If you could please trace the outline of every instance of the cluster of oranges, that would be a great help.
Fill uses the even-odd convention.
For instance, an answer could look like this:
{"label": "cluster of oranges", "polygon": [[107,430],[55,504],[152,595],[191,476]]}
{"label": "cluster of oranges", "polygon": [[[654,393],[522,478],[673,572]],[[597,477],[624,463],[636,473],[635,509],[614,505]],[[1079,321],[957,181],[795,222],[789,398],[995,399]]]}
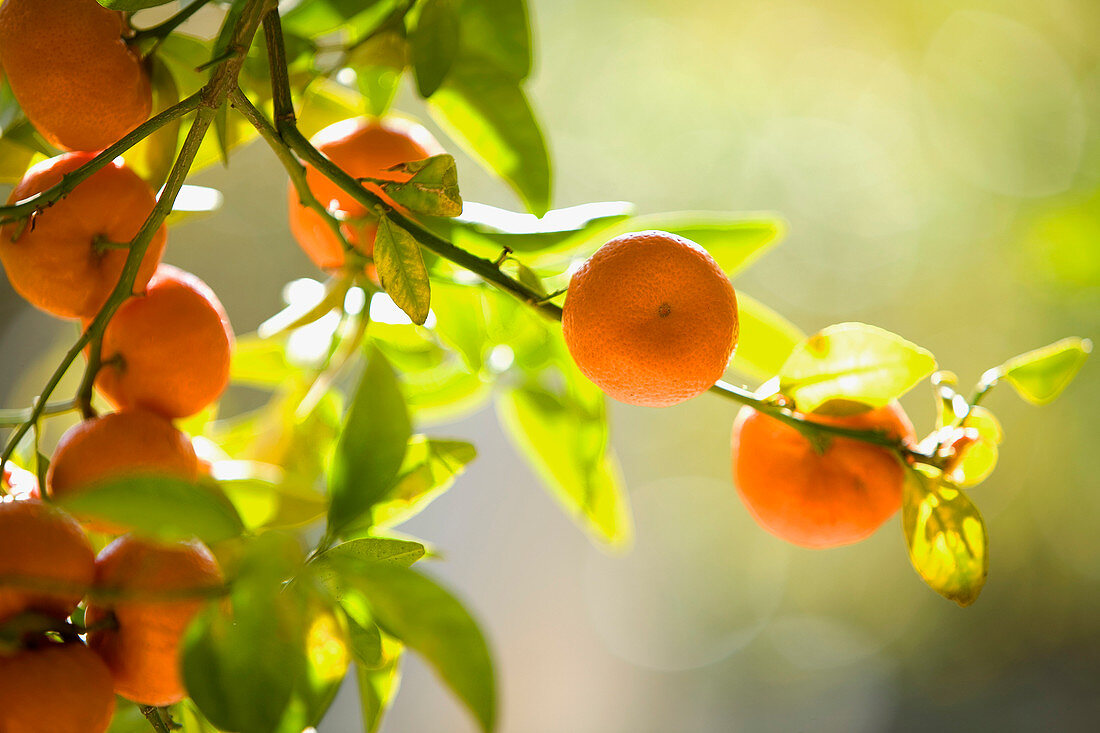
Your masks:
{"label": "cluster of oranges", "polygon": [[[572,275],[563,311],[563,336],[579,369],[609,396],[630,404],[657,407],[670,406],[700,394],[721,378],[740,335],[736,298],[727,276],[705,250],[693,242],[668,232],[650,231],[625,234],[608,241]],[[733,474],[742,499],[759,523],[777,536],[802,546],[818,548],[854,543],[867,537],[900,508],[905,469],[888,449],[846,438],[835,438],[822,453],[797,429],[746,405],[735,420],[732,437]],[[858,429],[877,430],[911,443],[915,430],[898,404],[893,405],[853,416],[800,418]]]}
{"label": "cluster of oranges", "polygon": [[[103,332],[95,386],[116,411],[81,422],[62,436],[49,467],[43,498],[35,481],[6,470],[3,482],[13,495],[0,505],[0,624],[16,630],[16,647],[0,651],[0,730],[96,733],[109,727],[117,694],[145,705],[169,705],[185,697],[178,661],[181,636],[207,595],[224,584],[218,562],[199,542],[155,543],[124,533],[126,528],[89,521],[84,525],[44,499],[59,498],[121,476],[168,475],[195,481],[203,470],[191,442],[171,421],[198,413],[218,399],[228,383],[233,332],[215,293],[195,276],[160,262],[168,238],[163,227],[153,236],[138,267],[131,296],[121,304]],[[152,102],[147,67],[125,40],[129,31],[122,15],[91,0],[5,0],[0,8],[0,58],[12,90],[32,124],[53,145],[69,152],[34,165],[10,194],[10,204],[49,189],[146,119]],[[75,187],[71,193],[26,221],[9,223],[0,230],[0,258],[12,287],[33,305],[60,318],[90,323],[108,300],[123,272],[130,245],[156,204],[153,189],[118,158]],[[86,529],[120,536],[95,555]],[[85,641],[65,621],[84,602]],[[27,618],[54,619],[57,623],[24,625]]]}

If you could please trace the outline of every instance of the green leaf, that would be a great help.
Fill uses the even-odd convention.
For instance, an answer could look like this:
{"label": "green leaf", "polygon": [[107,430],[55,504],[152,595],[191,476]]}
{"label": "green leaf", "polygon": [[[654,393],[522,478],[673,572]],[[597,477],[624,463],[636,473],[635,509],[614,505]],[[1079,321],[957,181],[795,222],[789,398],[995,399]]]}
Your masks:
{"label": "green leaf", "polygon": [[458,54],[460,30],[455,0],[426,0],[421,5],[416,25],[409,38],[410,49],[420,97],[428,98],[439,88],[453,65]]}
{"label": "green leaf", "polygon": [[372,29],[382,22],[392,11],[397,4],[396,0],[310,0],[306,2],[300,2],[282,16],[284,28],[298,35],[312,38],[319,37],[340,29],[362,31]]}
{"label": "green leaf", "polygon": [[906,392],[935,369],[936,363],[931,353],[883,329],[861,323],[842,323],[825,328],[797,346],[780,371],[780,391],[794,400],[799,410],[824,414],[848,414],[884,406]]}
{"label": "green leaf", "polygon": [[348,560],[360,562],[380,562],[409,567],[425,555],[425,547],[422,543],[405,540],[381,537],[366,537],[335,545],[314,558],[310,563],[320,568],[327,566],[338,571],[343,561]]}
{"label": "green leaf", "polygon": [[549,155],[543,135],[525,94],[515,79],[491,64],[475,59],[460,59],[452,68],[446,80],[429,101],[429,108],[434,118],[462,147],[491,172],[501,177],[515,190],[531,213],[541,216],[549,209],[551,189],[551,173]]}
{"label": "green leaf", "polygon": [[301,561],[300,549],[292,538],[267,532],[247,547],[234,583],[229,604],[212,604],[193,621],[183,640],[182,669],[187,691],[205,716],[217,727],[242,733],[269,733],[277,729],[308,664],[305,642],[308,627],[307,600],[301,584],[284,582],[296,573]]}
{"label": "green leaf", "polygon": [[782,219],[773,214],[731,214],[711,212],[692,212],[688,211],[637,217],[628,220],[620,228],[623,232],[653,229],[669,232],[686,238],[698,244],[708,251],[730,278],[746,269],[782,239],[786,228]]}
{"label": "green leaf", "polygon": [[285,472],[278,466],[251,461],[217,461],[213,467],[213,471],[223,491],[237,510],[245,526],[249,529],[289,529],[309,524],[325,515],[328,507],[328,498],[310,488],[287,481]]}
{"label": "green leaf", "polygon": [[405,568],[393,565],[372,563],[363,566],[360,573],[348,580],[360,588],[369,600],[372,612],[379,626],[425,658],[448,686],[471,711],[484,731],[494,730],[496,707],[493,666],[487,645],[476,623],[459,601],[428,577]]}
{"label": "green leaf", "polygon": [[[125,161],[155,190],[159,190],[166,180],[174,162],[180,139],[181,120],[178,119],[165,125],[138,143],[125,154]],[[151,58],[151,81],[153,105],[151,115],[158,114],[179,102],[181,97],[174,77],[165,62],[156,55]]]}
{"label": "green leaf", "polygon": [[399,164],[387,170],[398,171],[412,175],[407,181],[379,181],[380,188],[397,203],[414,212],[431,216],[452,217],[461,213],[462,207],[454,158],[450,155],[442,154],[422,160]]}
{"label": "green leaf", "polygon": [[377,626],[373,621],[365,626],[361,626],[350,618],[348,619],[350,648],[357,664],[370,669],[376,669],[384,665],[386,661],[383,650],[383,641],[381,633]]}
{"label": "green leaf", "polygon": [[939,594],[965,607],[976,601],[984,585],[988,569],[987,540],[985,525],[980,513],[961,490],[941,483],[940,479],[922,471],[909,469],[906,474],[902,519],[912,565],[929,586]]}
{"label": "green leaf", "polygon": [[363,722],[364,733],[377,733],[383,717],[391,705],[400,685],[400,655],[398,652],[382,668],[372,669],[358,664],[356,669]]}
{"label": "green leaf", "polygon": [[330,494],[332,498],[329,515],[329,532],[334,535],[369,512],[370,508],[393,487],[403,461],[411,431],[409,415],[392,369],[377,347],[371,345],[366,370],[362,376],[338,441],[330,478]]}
{"label": "green leaf", "polygon": [[312,588],[296,580],[287,591],[304,595],[306,600],[306,613],[304,636],[305,670],[298,678],[289,702],[276,733],[299,733],[318,725],[335,698],[352,660],[352,651],[349,645],[349,633],[345,617],[331,600],[317,588]]}
{"label": "green leaf", "polygon": [[555,394],[532,383],[506,392],[497,401],[497,410],[508,435],[529,461],[552,495],[579,524],[598,540],[612,547],[626,546],[632,538],[632,528],[628,504],[617,463],[607,452],[608,433],[603,396],[595,387],[579,381],[584,378],[567,371],[570,390],[563,394]]}
{"label": "green leaf", "polygon": [[281,341],[273,339],[262,339],[252,335],[246,335],[237,339],[232,355],[230,375],[232,383],[270,389],[284,384],[296,375],[298,371],[286,360],[285,347]]}
{"label": "green leaf", "polygon": [[235,509],[216,486],[198,485],[179,478],[161,475],[122,477],[96,484],[61,498],[57,503],[68,511],[84,519],[89,518],[128,528],[138,534],[164,540],[174,540],[196,537],[210,544],[239,536],[243,530],[243,524]]}
{"label": "green leaf", "polygon": [[1029,402],[1040,405],[1048,404],[1061,394],[1082,367],[1092,349],[1092,343],[1089,339],[1067,338],[1042,348],[1017,356],[1004,363],[999,369],[1001,374],[1015,389],[1020,396]]}
{"label": "green leaf", "polygon": [[373,509],[373,524],[380,526],[395,526],[413,517],[451,487],[456,479],[477,456],[476,447],[464,441],[446,440],[417,435],[411,438],[402,468],[396,485]]}
{"label": "green leaf", "polygon": [[349,67],[355,71],[357,86],[370,114],[380,117],[387,112],[397,92],[406,65],[409,52],[403,25],[395,29],[379,32],[371,37],[353,51],[349,59]]}
{"label": "green leaf", "polygon": [[482,57],[519,82],[529,75],[532,63],[531,44],[531,29],[525,0],[462,0],[459,12],[461,19],[463,55]]}
{"label": "green leaf", "polygon": [[422,324],[426,321],[430,306],[430,282],[418,242],[407,231],[396,224],[385,215],[379,219],[375,241],[374,258],[382,287],[415,324]]}
{"label": "green leaf", "polygon": [[805,339],[805,334],[797,327],[759,301],[739,290],[736,295],[738,307],[740,334],[730,367],[737,372],[758,380],[764,380],[778,374],[795,347]]}

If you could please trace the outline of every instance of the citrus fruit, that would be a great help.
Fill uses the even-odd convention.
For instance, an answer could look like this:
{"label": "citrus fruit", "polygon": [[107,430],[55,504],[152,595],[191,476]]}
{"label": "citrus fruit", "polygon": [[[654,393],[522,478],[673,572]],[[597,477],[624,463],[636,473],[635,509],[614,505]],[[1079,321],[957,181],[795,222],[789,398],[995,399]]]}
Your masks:
{"label": "citrus fruit", "polygon": [[[168,475],[193,480],[198,477],[198,461],[190,440],[166,419],[154,413],[143,410],[127,410],[87,420],[69,429],[60,439],[47,474],[47,490],[50,496],[57,499],[81,490],[97,482],[129,475]],[[124,529],[101,522],[90,521],[86,525],[100,531],[116,533]]]}
{"label": "citrus fruit", "polygon": [[[80,184],[68,195],[27,221],[10,222],[0,230],[0,260],[14,289],[36,307],[62,318],[92,318],[105,302],[118,281],[128,254],[128,249],[103,246],[109,243],[128,243],[137,233],[155,205],[154,193],[147,183],[119,160],[115,160]],[[31,168],[11,193],[8,202],[14,203],[50,188],[61,181],[63,175],[76,169],[94,157],[89,153],[69,153],[39,163]],[[141,292],[152,275],[163,253],[167,232],[162,226],[154,236],[146,251],[134,283],[134,292]]]}
{"label": "citrus fruit", "polygon": [[54,145],[67,150],[97,151],[109,146],[148,118],[152,103],[150,80],[139,55],[125,42],[126,26],[121,13],[104,8],[94,0],[6,0],[0,8],[0,55],[10,86],[30,122]]}
{"label": "citrus fruit", "polygon": [[[748,406],[742,408],[734,423],[732,438],[732,463],[734,480],[745,504],[760,525],[777,536],[800,546],[822,548],[854,543],[868,537],[900,508],[905,469],[888,448],[834,435],[822,454],[798,430]],[[865,430],[878,429],[909,442],[914,439],[914,428],[900,406],[894,403],[880,409],[844,417],[802,416],[817,422]]]}
{"label": "citrus fruit", "polygon": [[0,502],[0,624],[25,611],[34,611],[62,618],[68,617],[76,607],[94,578],[94,552],[80,525],[62,511],[36,500]]}
{"label": "citrus fruit", "polygon": [[219,398],[228,383],[233,334],[226,313],[213,291],[199,277],[162,263],[150,281],[145,294],[131,298],[120,307],[105,329],[101,353],[103,364],[97,375],[96,386],[118,409],[143,408],[169,418],[185,417],[197,413]]}
{"label": "citrus fruit", "polygon": [[[386,169],[399,164],[423,159],[445,152],[427,129],[412,121],[394,117],[381,119],[353,118],[334,123],[317,133],[311,140],[315,147],[344,171],[355,178],[374,178],[400,181],[408,179],[408,175]],[[321,216],[300,203],[294,186],[290,185],[288,195],[290,228],[298,244],[320,269],[335,269],[344,266],[345,254],[342,244]],[[372,256],[376,226],[365,208],[312,166],[307,166],[307,179],[310,189],[321,204],[340,218],[354,220],[343,225],[343,231],[350,244],[365,255]],[[379,195],[391,205],[395,205],[376,184],[367,182],[364,187]]]}
{"label": "citrus fruit", "polygon": [[187,626],[205,604],[204,591],[222,586],[223,576],[216,560],[206,547],[197,541],[167,545],[154,544],[126,535],[117,539],[101,551],[96,562],[96,588],[133,594],[135,600],[118,600],[107,606],[90,602],[86,612],[86,624],[91,625],[113,611],[118,623],[116,629],[94,631],[88,634],[88,643],[104,660],[110,670],[117,694],[140,704],[162,706],[177,703],[186,696],[180,672],[180,643]]}
{"label": "citrus fruit", "polygon": [[571,278],[563,310],[563,336],[578,369],[610,396],[628,404],[659,407],[676,404],[702,393],[722,376],[735,346],[739,333],[736,299],[732,286],[719,266],[702,247],[682,237],[661,231],[645,231],[621,235],[607,242],[580,267]]}
{"label": "citrus fruit", "polygon": [[115,707],[115,701],[110,674],[104,662],[80,641],[61,644],[48,642],[7,655],[0,651],[0,732],[9,733],[102,733],[108,729]]}

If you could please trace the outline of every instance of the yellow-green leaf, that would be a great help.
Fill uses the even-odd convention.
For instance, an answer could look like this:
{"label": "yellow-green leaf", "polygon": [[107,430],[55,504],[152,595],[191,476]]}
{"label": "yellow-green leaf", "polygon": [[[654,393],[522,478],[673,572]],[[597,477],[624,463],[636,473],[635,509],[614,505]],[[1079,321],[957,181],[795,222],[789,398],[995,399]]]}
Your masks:
{"label": "yellow-green leaf", "polygon": [[848,414],[884,406],[909,390],[936,368],[936,360],[930,352],[884,329],[861,323],[842,323],[825,328],[797,346],[780,371],[782,393],[793,399],[800,411],[828,414]]}
{"label": "yellow-green leaf", "polygon": [[1078,338],[1067,338],[1047,346],[1015,357],[999,367],[1003,376],[1023,398],[1032,403],[1042,405],[1053,401],[1068,385],[1080,370],[1092,349],[1091,340]]}
{"label": "yellow-green leaf", "polygon": [[374,257],[382,287],[415,324],[423,325],[426,321],[430,306],[430,283],[419,245],[411,234],[391,221],[388,217],[382,216],[379,221],[375,242]]}
{"label": "yellow-green leaf", "polygon": [[981,514],[962,491],[946,484],[930,471],[907,470],[902,515],[903,525],[913,566],[928,585],[941,595],[965,607],[976,601],[984,585],[988,569],[987,538],[985,526]]}
{"label": "yellow-green leaf", "polygon": [[796,346],[805,339],[805,334],[795,325],[759,301],[739,290],[737,296],[740,334],[730,367],[737,372],[758,380],[765,380],[778,373]]}

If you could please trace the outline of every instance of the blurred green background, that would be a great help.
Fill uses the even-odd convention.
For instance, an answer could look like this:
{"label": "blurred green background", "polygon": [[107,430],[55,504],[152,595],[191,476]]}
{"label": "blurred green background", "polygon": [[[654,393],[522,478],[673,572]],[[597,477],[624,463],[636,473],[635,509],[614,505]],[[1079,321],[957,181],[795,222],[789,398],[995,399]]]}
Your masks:
{"label": "blurred green background", "polygon": [[[538,63],[532,92],[555,163],[555,207],[611,198],[634,201],[643,212],[690,209],[779,211],[790,222],[788,239],[734,283],[810,332],[833,322],[859,319],[888,328],[929,349],[967,385],[1005,358],[1069,335],[1100,337],[1100,5],[1094,0],[771,0],[602,0],[532,0]],[[909,566],[899,521],[854,547],[817,552],[786,546],[749,520],[729,480],[728,438],[736,405],[707,395],[668,411],[613,405],[612,429],[634,505],[638,541],[631,555],[611,558],[592,546],[547,497],[505,440],[490,409],[432,431],[472,439],[482,455],[456,487],[402,529],[437,543],[447,560],[431,567],[480,617],[498,659],[505,731],[723,731],[1096,730],[1100,706],[1100,490],[1093,456],[1100,433],[1100,377],[1089,363],[1063,398],[1045,409],[1026,405],[1004,388],[988,399],[1007,431],[998,472],[970,494],[989,524],[991,561],[988,585],[975,607],[962,610],[928,590]],[[227,204],[217,216],[173,230],[166,260],[200,274],[222,298],[239,333],[249,331],[279,307],[282,283],[316,273],[291,240],[285,220],[285,176],[267,150],[255,144],[194,182],[223,189]],[[0,287],[0,396],[5,407],[26,405],[76,332],[23,305],[4,282]],[[414,658],[384,731],[472,731],[464,713]],[[459,155],[464,198],[519,209],[510,192]],[[353,689],[348,688],[321,733],[355,730],[359,718]],[[932,392],[922,385],[904,403],[920,429],[932,427]],[[425,117],[413,93],[401,93],[396,108]]]}

